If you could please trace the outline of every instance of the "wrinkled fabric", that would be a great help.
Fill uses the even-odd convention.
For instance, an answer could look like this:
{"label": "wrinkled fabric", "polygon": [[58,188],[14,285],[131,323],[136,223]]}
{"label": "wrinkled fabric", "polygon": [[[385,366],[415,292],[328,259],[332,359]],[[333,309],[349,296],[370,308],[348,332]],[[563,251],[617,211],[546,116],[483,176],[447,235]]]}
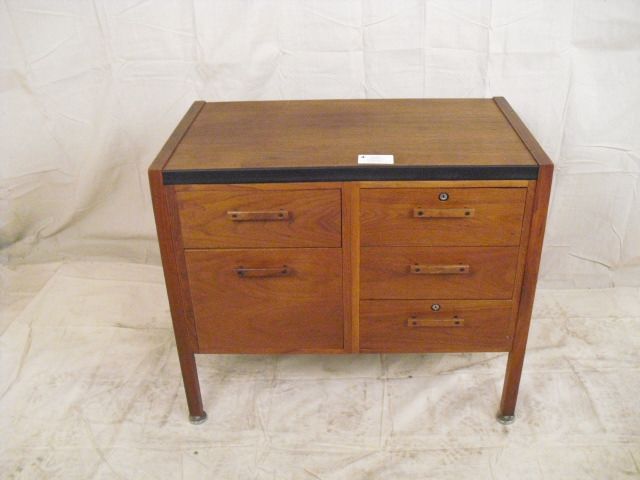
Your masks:
{"label": "wrinkled fabric", "polygon": [[465,1],[258,1],[105,1],[47,2],[39,0],[9,0],[0,4],[0,238],[6,263],[55,261],[67,258],[112,258],[147,263],[160,262],[145,170],[191,102],[199,98],[211,101],[326,98],[462,97],[506,96],[557,165],[541,275],[543,286],[564,288],[640,285],[640,6],[638,1],[469,0]]}
{"label": "wrinkled fabric", "polygon": [[[640,478],[640,113],[640,3],[636,1],[467,0],[459,1],[306,0],[78,1],[7,0],[0,4],[0,264],[0,477],[23,479],[171,479],[175,478],[268,479],[567,479]],[[514,426],[504,427],[495,422],[507,354],[279,356],[197,355],[203,400],[210,419],[200,427],[189,424],[157,245],[146,169],[192,101],[348,98],[483,97],[506,96],[557,165],[541,271],[542,289],[538,293]]]}
{"label": "wrinkled fabric", "polygon": [[640,478],[640,289],[636,287],[594,290],[539,290],[514,424],[506,428],[495,421],[507,356],[503,353],[409,355],[197,355],[200,381],[208,422],[195,427],[189,423],[161,267],[126,263],[58,263],[3,268],[1,277],[12,285],[4,297],[0,357],[0,471],[5,479],[172,479],[176,478],[265,479],[454,479],[458,480],[531,479],[554,480]]}

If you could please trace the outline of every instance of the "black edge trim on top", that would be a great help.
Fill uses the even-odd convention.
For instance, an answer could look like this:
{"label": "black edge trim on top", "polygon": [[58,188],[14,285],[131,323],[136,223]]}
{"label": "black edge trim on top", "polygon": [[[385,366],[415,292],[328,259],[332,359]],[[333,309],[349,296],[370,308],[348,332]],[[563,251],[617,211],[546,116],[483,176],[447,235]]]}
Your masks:
{"label": "black edge trim on top", "polygon": [[535,180],[538,176],[539,165],[524,166],[461,166],[457,167],[443,166],[374,166],[284,168],[262,169],[178,170],[163,170],[163,182],[167,185],[190,184],[221,184],[266,183],[317,182],[367,181],[416,180]]}

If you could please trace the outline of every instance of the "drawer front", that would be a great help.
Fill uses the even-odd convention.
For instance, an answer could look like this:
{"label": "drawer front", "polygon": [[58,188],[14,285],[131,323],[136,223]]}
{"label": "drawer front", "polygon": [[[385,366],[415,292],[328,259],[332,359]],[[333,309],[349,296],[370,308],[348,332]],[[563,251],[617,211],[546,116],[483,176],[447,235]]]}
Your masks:
{"label": "drawer front", "polygon": [[446,300],[416,301],[384,300],[372,301],[364,301],[360,303],[360,346],[362,351],[371,352],[440,352],[463,351],[508,351],[511,345],[514,325],[512,319],[510,301],[463,301]]}
{"label": "drawer front", "polygon": [[216,191],[177,191],[177,199],[183,242],[185,248],[334,247],[341,247],[341,199],[340,190],[300,190],[294,191],[231,189]]}
{"label": "drawer front", "polygon": [[518,247],[362,247],[361,252],[361,299],[422,299],[427,298],[470,299],[511,299],[513,294],[518,254]]}
{"label": "drawer front", "polygon": [[369,246],[418,246],[510,246],[519,245],[525,204],[526,188],[394,188],[390,189],[362,189],[361,194],[361,233],[362,245]]}
{"label": "drawer front", "polygon": [[310,350],[343,349],[343,323],[341,267],[341,249],[314,248],[310,249],[226,250],[189,250],[185,253],[200,353],[281,353]]}

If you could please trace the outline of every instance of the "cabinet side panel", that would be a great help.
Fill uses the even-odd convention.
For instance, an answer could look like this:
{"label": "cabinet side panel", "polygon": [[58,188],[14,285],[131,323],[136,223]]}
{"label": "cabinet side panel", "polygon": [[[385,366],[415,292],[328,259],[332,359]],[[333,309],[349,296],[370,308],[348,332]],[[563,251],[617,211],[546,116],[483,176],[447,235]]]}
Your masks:
{"label": "cabinet side panel", "polygon": [[182,293],[180,270],[177,259],[177,251],[173,234],[168,194],[167,189],[172,187],[165,187],[162,183],[161,170],[150,170],[149,175],[154,212],[165,280],[171,312],[174,330],[177,342],[192,351],[197,351],[197,340],[193,323],[187,321],[186,308],[187,302]]}
{"label": "cabinet side panel", "polygon": [[179,227],[175,224],[175,196],[171,187],[165,186],[163,182],[162,172],[182,139],[206,103],[202,101],[196,101],[190,107],[167,140],[150,166],[148,171],[152,201],[164,274],[169,300],[176,339],[179,343],[178,348],[188,349],[192,352],[197,352],[197,341],[193,324],[187,324],[185,307],[189,304],[188,297],[184,297],[182,283],[185,279],[180,278],[181,271],[177,256],[182,246],[176,244],[175,230]]}

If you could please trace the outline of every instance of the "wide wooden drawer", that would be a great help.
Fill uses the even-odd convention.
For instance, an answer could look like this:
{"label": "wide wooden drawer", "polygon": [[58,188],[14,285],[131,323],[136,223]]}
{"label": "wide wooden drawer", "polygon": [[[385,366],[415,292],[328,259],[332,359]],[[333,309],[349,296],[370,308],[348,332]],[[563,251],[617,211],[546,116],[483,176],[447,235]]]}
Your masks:
{"label": "wide wooden drawer", "polygon": [[185,253],[200,353],[278,353],[343,349],[342,268],[341,249],[312,248],[308,249],[188,250]]}
{"label": "wide wooden drawer", "polygon": [[526,196],[526,188],[384,188],[380,189],[362,189],[361,194],[361,241],[364,246],[410,246],[414,245],[435,246],[507,246],[519,244]]}
{"label": "wide wooden drawer", "polygon": [[429,298],[484,299],[511,299],[513,294],[518,255],[518,247],[362,247],[361,252],[361,299],[420,299]]}
{"label": "wide wooden drawer", "polygon": [[366,352],[441,352],[464,351],[509,351],[511,346],[514,325],[512,318],[510,301],[444,300],[422,301],[379,301],[361,301],[360,306],[360,349]]}
{"label": "wide wooden drawer", "polygon": [[181,190],[176,193],[184,248],[250,248],[295,247],[341,247],[341,194],[339,189],[321,190],[253,190],[246,188],[227,188],[219,190]]}

